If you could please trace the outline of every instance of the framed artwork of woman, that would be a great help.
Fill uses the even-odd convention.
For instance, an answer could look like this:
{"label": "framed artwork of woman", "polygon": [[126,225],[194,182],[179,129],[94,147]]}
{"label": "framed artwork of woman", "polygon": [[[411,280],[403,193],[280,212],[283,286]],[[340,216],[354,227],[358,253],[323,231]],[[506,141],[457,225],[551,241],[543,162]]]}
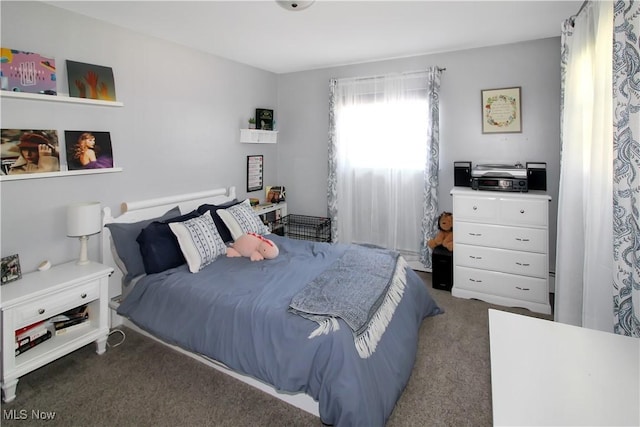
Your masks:
{"label": "framed artwork of woman", "polygon": [[65,141],[68,170],[96,169],[101,168],[113,168],[113,157],[111,141],[109,132],[89,131],[65,131]]}

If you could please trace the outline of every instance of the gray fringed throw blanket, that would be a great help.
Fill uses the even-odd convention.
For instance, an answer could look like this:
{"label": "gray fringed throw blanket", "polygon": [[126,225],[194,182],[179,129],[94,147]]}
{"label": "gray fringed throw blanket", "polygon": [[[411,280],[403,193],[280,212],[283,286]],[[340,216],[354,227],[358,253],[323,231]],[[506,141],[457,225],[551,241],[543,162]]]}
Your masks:
{"label": "gray fringed throw blanket", "polygon": [[320,325],[309,337],[310,338],[340,329],[336,318],[342,318],[353,331],[356,349],[361,358],[367,358],[373,354],[403,295],[406,283],[406,261],[398,253],[384,249],[358,246],[354,246],[348,248],[342,256],[328,269],[309,283],[293,297],[289,310],[294,313],[316,322]]}

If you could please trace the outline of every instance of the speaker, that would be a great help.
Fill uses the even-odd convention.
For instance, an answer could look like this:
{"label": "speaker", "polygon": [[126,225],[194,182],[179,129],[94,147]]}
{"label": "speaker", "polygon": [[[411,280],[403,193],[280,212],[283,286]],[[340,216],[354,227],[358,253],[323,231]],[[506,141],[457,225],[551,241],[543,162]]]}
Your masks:
{"label": "speaker", "polygon": [[453,253],[442,246],[437,246],[433,249],[432,256],[432,287],[435,289],[451,291],[453,284]]}
{"label": "speaker", "polygon": [[527,162],[526,165],[527,172],[528,190],[540,190],[545,191],[547,190],[546,169],[546,162]]}
{"label": "speaker", "polygon": [[454,186],[463,187],[471,187],[471,174],[472,162],[459,161],[454,163]]}

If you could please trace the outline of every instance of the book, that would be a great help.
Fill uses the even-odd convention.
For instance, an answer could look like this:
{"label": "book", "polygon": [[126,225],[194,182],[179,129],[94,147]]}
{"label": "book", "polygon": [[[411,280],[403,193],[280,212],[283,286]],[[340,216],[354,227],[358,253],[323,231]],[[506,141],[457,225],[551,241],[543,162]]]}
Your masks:
{"label": "book", "polygon": [[57,336],[65,334],[85,327],[91,323],[87,321],[82,321],[84,322],[77,323],[73,325],[68,326],[64,328],[58,329],[55,330],[55,335]]}
{"label": "book", "polygon": [[28,331],[42,325],[43,327],[45,323],[45,321],[39,321],[21,328],[16,330],[15,333],[16,337],[22,336],[23,335]]}
{"label": "book", "polygon": [[61,322],[72,320],[80,318],[84,318],[88,317],[88,306],[89,305],[85,304],[66,311],[49,319],[49,321],[55,325],[56,323]]}
{"label": "book", "polygon": [[42,326],[42,327],[34,329],[29,330],[28,332],[16,337],[16,348],[18,348],[33,341],[38,338],[46,334],[48,330],[46,327]]}
{"label": "book", "polygon": [[52,334],[50,330],[47,330],[46,334],[43,335],[33,340],[32,340],[28,343],[19,347],[15,350],[15,355],[17,356],[40,344],[45,341],[51,338]]}
{"label": "book", "polygon": [[87,312],[87,314],[86,315],[82,317],[78,317],[67,320],[55,322],[53,323],[55,331],[56,330],[65,329],[65,328],[79,324],[84,322],[88,320],[89,317]]}

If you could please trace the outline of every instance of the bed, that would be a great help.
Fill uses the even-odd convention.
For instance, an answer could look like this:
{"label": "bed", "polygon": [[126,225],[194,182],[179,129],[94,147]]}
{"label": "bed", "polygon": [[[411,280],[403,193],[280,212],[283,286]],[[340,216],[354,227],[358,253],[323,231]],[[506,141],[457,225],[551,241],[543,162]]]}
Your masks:
{"label": "bed", "polygon": [[[383,426],[389,417],[409,378],[415,361],[419,328],[424,318],[442,313],[423,282],[398,255],[380,248],[297,240],[273,234],[253,223],[244,203],[236,200],[235,187],[122,204],[122,214],[116,217],[105,207],[102,258],[104,263],[117,267],[109,285],[116,293],[122,287],[122,299],[117,311],[125,320],[125,324],[228,374],[319,417],[323,423],[338,426]],[[220,239],[228,246],[240,235],[249,231],[257,231],[277,246],[280,252],[276,258],[259,261],[221,256]],[[199,258],[189,251],[194,241],[207,240],[202,235],[210,232],[215,243],[201,245]],[[318,311],[319,299],[332,306],[328,312]],[[143,259],[143,272],[131,262],[136,256]],[[183,257],[181,261],[171,261],[177,246]],[[168,231],[174,242],[166,240]],[[233,220],[225,222],[233,213]]]}

